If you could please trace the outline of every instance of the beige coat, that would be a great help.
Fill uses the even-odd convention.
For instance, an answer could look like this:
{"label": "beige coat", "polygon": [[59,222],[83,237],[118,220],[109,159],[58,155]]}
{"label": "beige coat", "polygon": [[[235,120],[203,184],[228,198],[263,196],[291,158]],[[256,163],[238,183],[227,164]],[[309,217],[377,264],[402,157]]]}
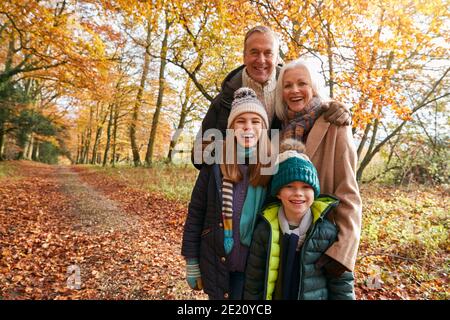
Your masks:
{"label": "beige coat", "polygon": [[326,252],[327,255],[336,260],[353,272],[360,238],[361,226],[362,204],[356,179],[356,171],[357,157],[355,148],[352,137],[351,126],[343,126],[339,127],[329,123],[321,116],[316,121],[308,136],[306,143],[306,153],[318,170],[321,193],[334,195],[341,201],[334,213],[330,214],[330,219],[333,219],[339,228],[338,239]]}

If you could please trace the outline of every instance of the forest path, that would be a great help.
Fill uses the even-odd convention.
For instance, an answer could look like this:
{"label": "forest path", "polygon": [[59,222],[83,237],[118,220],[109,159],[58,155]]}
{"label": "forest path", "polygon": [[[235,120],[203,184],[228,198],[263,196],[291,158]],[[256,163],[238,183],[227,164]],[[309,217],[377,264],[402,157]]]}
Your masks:
{"label": "forest path", "polygon": [[77,166],[51,166],[22,161],[17,163],[20,178],[0,180],[0,299],[204,299],[205,295],[189,290],[184,277],[184,261],[180,254],[182,227],[186,212],[186,204],[165,199],[161,196],[134,189],[103,174]]}

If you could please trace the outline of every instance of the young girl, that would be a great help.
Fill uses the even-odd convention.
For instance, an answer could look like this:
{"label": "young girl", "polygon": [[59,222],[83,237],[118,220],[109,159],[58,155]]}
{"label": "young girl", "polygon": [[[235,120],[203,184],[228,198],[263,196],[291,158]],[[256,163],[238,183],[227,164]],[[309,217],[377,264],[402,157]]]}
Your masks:
{"label": "young girl", "polygon": [[338,200],[331,196],[320,195],[320,187],[316,169],[303,152],[303,144],[291,139],[280,146],[280,154],[278,158],[278,171],[273,177],[270,189],[271,196],[278,197],[278,201],[267,206],[259,217],[250,250],[245,277],[244,299],[272,300],[298,300],[354,299],[353,284],[353,276],[351,272],[345,272],[336,278],[327,277],[322,269],[316,269],[315,265],[321,256],[334,242],[337,238],[337,227],[325,217],[338,205]]}
{"label": "young girl", "polygon": [[183,235],[182,254],[186,259],[187,280],[190,287],[195,290],[203,289],[211,299],[242,299],[245,268],[256,217],[265,199],[266,189],[270,176],[260,173],[266,166],[262,164],[261,158],[270,156],[270,146],[266,128],[269,128],[267,113],[252,89],[242,88],[235,92],[227,127],[227,135],[224,144],[221,164],[203,165],[192,193]]}

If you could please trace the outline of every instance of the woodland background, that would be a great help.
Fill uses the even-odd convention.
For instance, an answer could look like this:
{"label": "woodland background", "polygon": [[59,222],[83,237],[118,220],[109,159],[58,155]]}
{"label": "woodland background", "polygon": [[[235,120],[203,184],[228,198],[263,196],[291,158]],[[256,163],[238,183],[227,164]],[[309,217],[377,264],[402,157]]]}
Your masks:
{"label": "woodland background", "polygon": [[[201,121],[226,74],[242,63],[243,36],[250,27],[260,24],[271,26],[283,40],[279,56],[285,61],[300,57],[308,58],[320,72],[329,97],[350,105],[353,117],[353,132],[359,158],[357,175],[364,199],[364,220],[357,284],[358,297],[365,299],[448,299],[449,246],[448,235],[449,81],[450,21],[449,2],[444,0],[408,0],[348,1],[326,0],[290,1],[286,0],[174,1],[78,0],[32,1],[6,0],[0,2],[0,161],[0,177],[0,298],[203,298],[190,292],[184,282],[182,261],[177,250],[160,242],[158,251],[147,252],[148,233],[172,234],[177,248],[190,194],[197,172],[190,164],[189,153]],[[82,288],[68,290],[66,268],[74,264],[82,266]],[[121,251],[129,256],[104,269],[95,267]],[[167,273],[167,259],[177,262],[174,271]],[[100,256],[99,236],[108,249]],[[115,273],[123,282],[113,282]],[[140,260],[135,257],[137,251],[143,253]]]}

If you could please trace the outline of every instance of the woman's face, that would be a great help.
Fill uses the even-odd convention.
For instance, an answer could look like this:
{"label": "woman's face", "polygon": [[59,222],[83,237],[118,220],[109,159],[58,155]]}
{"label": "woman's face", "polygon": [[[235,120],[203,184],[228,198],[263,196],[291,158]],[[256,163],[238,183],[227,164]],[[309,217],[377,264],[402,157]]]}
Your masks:
{"label": "woman's face", "polygon": [[238,143],[243,147],[247,148],[254,147],[257,143],[261,134],[263,126],[263,121],[259,115],[255,113],[243,113],[234,120],[233,125],[234,133]]}
{"label": "woman's face", "polygon": [[282,85],[283,85],[283,100],[287,105],[290,110],[294,112],[298,112],[304,109],[308,104],[313,97],[313,93],[310,76],[307,70],[303,67],[296,67],[298,68],[289,69],[284,73]]}

